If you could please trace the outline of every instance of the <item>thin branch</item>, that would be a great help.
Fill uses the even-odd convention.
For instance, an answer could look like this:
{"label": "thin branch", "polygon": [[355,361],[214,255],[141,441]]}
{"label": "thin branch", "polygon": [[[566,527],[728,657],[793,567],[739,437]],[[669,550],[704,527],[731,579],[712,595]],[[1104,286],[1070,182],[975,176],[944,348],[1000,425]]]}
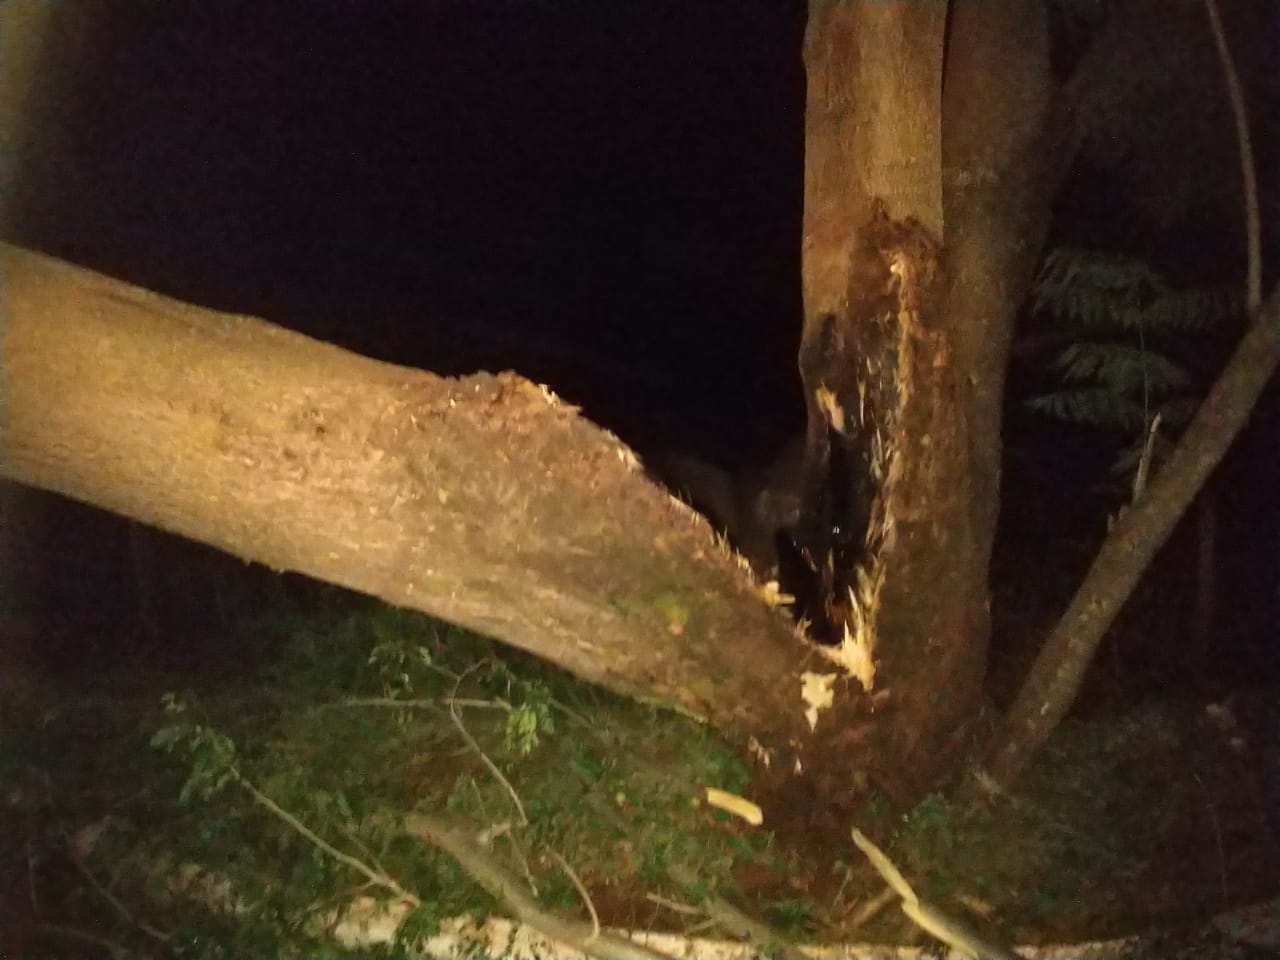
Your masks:
{"label": "thin branch", "polygon": [[1158,412],[1150,424],[1134,478],[1131,493],[1131,503],[1136,503],[1141,496],[1147,485],[1150,469],[1154,456],[1155,446],[1163,414]]}
{"label": "thin branch", "polygon": [[1217,862],[1219,873],[1220,890],[1224,909],[1230,907],[1230,899],[1226,868],[1226,857],[1221,828],[1216,809],[1211,796],[1200,776],[1193,773],[1192,775],[1204,797],[1204,801],[1214,833],[1217,855]]}
{"label": "thin branch", "polygon": [[576,888],[590,915],[592,924],[592,932],[587,941],[589,943],[594,941],[599,937],[600,929],[599,917],[591,897],[577,874],[569,863],[559,852],[552,850],[551,853]]}
{"label": "thin branch", "polygon": [[705,913],[701,908],[681,903],[661,896],[652,892],[645,893],[645,899],[659,906],[676,913],[684,915],[700,916]]}
{"label": "thin branch", "polygon": [[475,841],[487,850],[497,838],[504,838],[510,846],[533,896],[539,896],[539,888],[523,848],[512,832],[512,825],[510,820],[495,822],[489,813],[483,796],[474,778],[468,776],[467,781],[474,796],[479,810],[487,826],[476,835]]}
{"label": "thin branch", "polygon": [[149,924],[136,918],[126,905],[101,883],[93,872],[76,856],[68,857],[74,866],[94,891],[108,903],[129,924],[136,927],[152,938],[165,944],[171,940],[169,935]]}
{"label": "thin branch", "polygon": [[345,709],[372,708],[408,710],[418,710],[438,713],[442,712],[442,704],[434,700],[416,699],[406,699],[402,700],[389,697],[351,697],[335,701],[317,704],[308,708],[308,712],[313,714]]}
{"label": "thin branch", "polygon": [[335,701],[316,705],[310,708],[311,712],[324,712],[338,709],[359,708],[403,709],[439,712],[444,708],[454,705],[467,708],[478,708],[499,710],[508,713],[513,712],[513,707],[502,699],[480,699],[445,697],[438,700],[417,698],[398,699],[393,697],[350,697]]}
{"label": "thin branch", "polygon": [[37,859],[32,838],[27,835],[26,840],[26,858],[28,889],[28,895],[33,916],[39,916],[41,912],[38,893],[36,885],[36,867]]}
{"label": "thin branch", "polygon": [[412,812],[404,817],[404,832],[449,853],[469,876],[509,909],[516,920],[537,930],[550,939],[602,960],[664,960],[664,956],[635,943],[602,931],[592,940],[593,930],[589,924],[563,918],[543,910],[536,900],[525,892],[519,880],[491,857],[468,839],[475,831],[436,816]]}
{"label": "thin branch", "polygon": [[517,792],[494,762],[489,757],[467,730],[460,717],[455,704],[457,688],[470,670],[458,677],[452,696],[448,700],[450,717],[465,741],[478,756],[511,797],[520,819],[520,826],[527,826],[529,821]]}
{"label": "thin branch", "polygon": [[1244,202],[1247,250],[1246,306],[1251,320],[1259,320],[1262,297],[1260,230],[1260,214],[1255,163],[1245,104],[1237,70],[1228,46],[1215,0],[1204,0],[1215,45],[1221,62],[1234,122],[1241,169],[1241,183]]}
{"label": "thin branch", "polygon": [[496,699],[492,700],[488,699],[462,698],[451,697],[441,700],[445,705],[451,707],[457,706],[467,708],[496,709],[508,713],[513,712],[513,707],[504,700]]}
{"label": "thin branch", "polygon": [[343,825],[339,828],[346,838],[372,865],[378,875],[389,876],[381,861],[360,838],[354,829],[347,825]]}
{"label": "thin branch", "polygon": [[254,800],[318,848],[336,860],[352,868],[367,878],[370,882],[391,892],[415,907],[422,905],[420,899],[405,889],[389,875],[374,870],[362,861],[339,850],[330,844],[242,776],[236,771],[234,775],[238,784],[251,794]]}
{"label": "thin branch", "polygon": [[[703,893],[701,897],[703,909],[716,925],[735,936],[745,939],[765,955],[781,957],[785,960],[807,960],[809,956],[774,928],[752,917],[723,898]],[[697,876],[690,870],[677,865],[670,865],[666,871],[673,881],[690,893],[698,892],[699,885]]]}
{"label": "thin branch", "polygon": [[124,946],[103,937],[74,928],[52,923],[42,923],[39,928],[44,932],[94,945],[106,950],[111,956],[124,958],[133,955]]}
{"label": "thin branch", "polygon": [[552,706],[558,709],[575,722],[584,727],[591,728],[595,726],[592,722],[584,716],[568,706],[553,698],[548,701]]}
{"label": "thin branch", "polygon": [[851,930],[856,930],[868,923],[882,912],[884,908],[894,901],[897,893],[890,887],[886,886],[879,894],[859,906],[848,923],[847,928]]}
{"label": "thin branch", "polygon": [[990,960],[1021,960],[1017,953],[986,940],[958,920],[918,897],[896,866],[878,847],[857,828],[852,829],[852,839],[890,887],[901,899],[901,909],[919,927],[964,956]]}

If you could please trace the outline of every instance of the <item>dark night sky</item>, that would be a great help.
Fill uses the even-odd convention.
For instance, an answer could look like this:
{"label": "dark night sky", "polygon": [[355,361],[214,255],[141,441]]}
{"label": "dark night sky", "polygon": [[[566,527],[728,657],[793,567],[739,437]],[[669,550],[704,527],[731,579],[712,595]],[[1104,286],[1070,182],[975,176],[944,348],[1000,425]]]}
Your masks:
{"label": "dark night sky", "polygon": [[[367,353],[438,370],[515,365],[627,432],[648,432],[654,409],[671,411],[659,433],[709,432],[686,424],[692,410],[715,426],[759,422],[763,439],[780,428],[772,411],[798,396],[793,357],[798,337],[803,78],[798,51],[804,9],[770,0],[714,5],[682,3],[210,3],[197,1],[126,5],[93,51],[92,82],[68,122],[67,171],[54,209],[30,217],[32,239],[63,256],[202,304],[256,313]],[[460,329],[477,322],[509,330],[507,344],[456,350]]]}

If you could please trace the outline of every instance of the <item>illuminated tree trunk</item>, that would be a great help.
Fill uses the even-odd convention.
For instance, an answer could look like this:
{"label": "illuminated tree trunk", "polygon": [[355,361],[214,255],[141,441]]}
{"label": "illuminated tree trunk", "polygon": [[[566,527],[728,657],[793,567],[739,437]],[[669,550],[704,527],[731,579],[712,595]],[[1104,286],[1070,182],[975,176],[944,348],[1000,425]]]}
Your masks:
{"label": "illuminated tree trunk", "polygon": [[770,739],[798,709],[797,673],[805,651],[782,616],[769,609],[735,559],[718,545],[707,523],[650,481],[630,451],[537,385],[509,373],[451,379],[367,359],[252,318],[201,309],[17,248],[2,246],[0,260],[6,311],[1,386],[5,415],[0,436],[0,477],[59,493],[278,569],[303,572],[494,636],[624,694],[659,702],[724,727]]}
{"label": "illuminated tree trunk", "polygon": [[[809,744],[810,760],[907,799],[946,774],[978,709],[988,636],[987,572],[998,504],[1000,399],[1014,316],[1046,222],[1036,159],[1049,95],[1047,40],[1039,4],[1003,1],[955,5],[948,28],[946,5],[908,2],[813,2],[804,51],[808,78],[803,269],[805,325],[800,360],[809,414],[804,505],[799,544],[814,570],[822,602],[814,617],[832,628],[829,670],[848,673],[856,682],[836,682],[832,718]],[[849,778],[830,791],[856,803]],[[944,94],[944,34],[951,32]]]}

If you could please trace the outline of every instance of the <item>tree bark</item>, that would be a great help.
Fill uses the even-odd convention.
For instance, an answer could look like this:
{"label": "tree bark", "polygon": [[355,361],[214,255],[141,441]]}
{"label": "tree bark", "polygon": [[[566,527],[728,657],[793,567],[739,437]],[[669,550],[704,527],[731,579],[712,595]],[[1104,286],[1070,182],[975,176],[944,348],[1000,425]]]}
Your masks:
{"label": "tree bark", "polygon": [[[1047,224],[1040,156],[1051,91],[1046,26],[1041,5],[1018,0],[955,5],[948,28],[946,4],[827,2],[812,2],[804,50],[808,81],[803,269],[805,329],[801,361],[810,412],[810,447],[823,448],[833,389],[841,406],[833,417],[858,424],[850,432],[871,482],[848,497],[869,499],[867,531],[844,616],[850,628],[832,658],[862,683],[839,685],[837,733],[821,760],[861,771],[879,788],[909,798],[947,773],[961,754],[957,741],[979,709],[989,628],[986,579],[998,505],[999,435],[1004,372],[1015,317]],[[819,355],[834,346],[845,362],[842,374]],[[833,789],[851,797],[848,782]]]}
{"label": "tree bark", "polygon": [[973,571],[982,575],[973,588],[984,591],[999,506],[1002,416],[1006,375],[1018,312],[1038,264],[1049,225],[1058,169],[1047,158],[1054,95],[1045,4],[1020,0],[985,0],[953,5],[949,30],[949,51],[942,114],[946,313],[953,331],[969,423],[972,525],[979,539]]}
{"label": "tree bark", "polygon": [[0,475],[98,506],[281,570],[295,570],[489,634],[617,691],[668,705],[723,727],[768,739],[800,724],[799,669],[806,651],[784,618],[769,609],[735,559],[720,547],[705,522],[648,480],[629,449],[536,385],[509,373],[452,379],[373,361],[251,318],[200,309],[7,245],[0,260],[5,298]]}

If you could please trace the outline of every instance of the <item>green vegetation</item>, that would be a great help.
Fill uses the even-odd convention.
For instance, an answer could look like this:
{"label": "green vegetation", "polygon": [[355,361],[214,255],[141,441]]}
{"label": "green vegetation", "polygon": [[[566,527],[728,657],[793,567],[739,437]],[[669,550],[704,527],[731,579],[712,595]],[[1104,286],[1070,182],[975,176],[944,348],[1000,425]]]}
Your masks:
{"label": "green vegetation", "polygon": [[1128,477],[1137,470],[1152,436],[1151,456],[1160,461],[1173,445],[1158,431],[1177,437],[1193,415],[1204,390],[1188,360],[1232,322],[1239,324],[1245,310],[1238,289],[1222,287],[1176,290],[1144,263],[1116,255],[1061,248],[1046,257],[1032,291],[1033,304],[1070,342],[1058,352],[1051,366],[1056,388],[1028,400],[1029,408],[1059,420],[1094,425],[1117,435],[1120,448],[1112,472],[1118,477]]}
{"label": "green vegetation", "polygon": [[[46,954],[83,955],[87,941],[110,953],[179,956],[345,955],[330,931],[344,908],[363,896],[405,909],[396,937],[378,955],[404,955],[449,917],[502,911],[453,857],[402,830],[405,813],[444,815],[474,825],[488,855],[518,879],[544,910],[588,922],[593,909],[604,925],[724,934],[706,920],[726,903],[792,939],[899,939],[916,935],[895,909],[854,922],[884,886],[846,837],[804,848],[705,805],[705,786],[749,796],[752,772],[732,747],[689,720],[611,696],[510,650],[423,617],[340,595],[305,617],[275,616],[244,623],[228,643],[259,668],[196,680],[127,669],[91,678],[65,677],[31,698],[0,734],[0,776],[6,786],[0,834],[0,917]],[[1153,709],[1118,724],[1079,723],[1067,728],[1023,798],[996,813],[957,806],[935,795],[904,814],[883,801],[869,805],[856,824],[885,847],[923,897],[1021,941],[1132,931],[1189,900],[1215,909],[1227,851],[1205,825],[1205,783],[1228,783],[1238,775],[1205,717]],[[1213,869],[1175,870],[1182,887],[1155,895],[1146,881],[1170,869],[1166,859],[1173,834],[1203,846],[1183,857],[1219,859]],[[1184,776],[1193,761],[1203,780]]]}

